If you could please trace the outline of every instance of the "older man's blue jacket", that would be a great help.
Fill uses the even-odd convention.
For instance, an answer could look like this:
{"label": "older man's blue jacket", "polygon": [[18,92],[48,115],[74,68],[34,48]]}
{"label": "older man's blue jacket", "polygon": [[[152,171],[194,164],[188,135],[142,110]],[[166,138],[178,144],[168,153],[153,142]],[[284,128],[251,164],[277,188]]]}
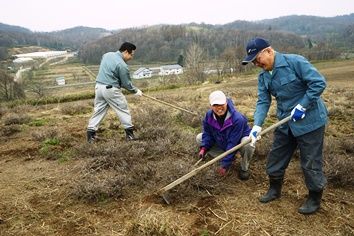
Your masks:
{"label": "older man's blue jacket", "polygon": [[[211,109],[207,112],[205,117],[203,121],[203,126],[204,130],[202,136],[202,140],[201,147],[205,147],[208,151],[214,146],[215,142],[222,150],[227,151],[238,145],[243,137],[248,136],[251,130],[247,122],[247,118],[236,110],[233,103],[231,99],[227,98],[227,103],[228,112],[223,125],[221,128],[217,121],[215,115]],[[222,167],[229,167],[231,164],[236,152],[234,152],[224,157],[221,161]]]}
{"label": "older man's blue jacket", "polygon": [[292,110],[297,104],[301,104],[306,110],[306,114],[305,118],[296,122],[289,121],[278,128],[284,133],[288,135],[290,127],[292,133],[295,137],[300,136],[313,131],[323,126],[328,122],[327,116],[328,112],[323,101],[320,97],[326,87],[326,83],[325,79],[307,59],[299,55],[291,54],[282,54],[276,51],[276,56],[272,73],[262,70],[258,76],[258,99],[254,116],[254,125],[262,126],[271,104],[272,97],[275,97],[277,104],[276,114],[279,121],[290,115]]}

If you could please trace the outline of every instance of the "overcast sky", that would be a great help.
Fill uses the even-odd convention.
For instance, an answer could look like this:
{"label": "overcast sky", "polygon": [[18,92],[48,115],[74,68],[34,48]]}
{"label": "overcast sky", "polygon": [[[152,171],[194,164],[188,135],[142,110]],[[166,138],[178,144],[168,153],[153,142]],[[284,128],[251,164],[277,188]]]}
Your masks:
{"label": "overcast sky", "polygon": [[97,27],[109,30],[145,26],[149,26],[162,23],[176,25],[185,23],[189,23],[224,24],[238,20],[255,21],[265,19],[269,19],[291,15],[309,15],[325,17],[330,17],[354,13],[354,0],[335,0],[330,1],[316,0],[297,0],[293,1],[281,0],[251,0],[247,1],[229,0],[128,0],[59,0],[55,1],[47,0],[18,0],[12,1],[4,0],[0,0],[0,22],[6,24],[24,27],[37,32],[62,30],[78,26]]}

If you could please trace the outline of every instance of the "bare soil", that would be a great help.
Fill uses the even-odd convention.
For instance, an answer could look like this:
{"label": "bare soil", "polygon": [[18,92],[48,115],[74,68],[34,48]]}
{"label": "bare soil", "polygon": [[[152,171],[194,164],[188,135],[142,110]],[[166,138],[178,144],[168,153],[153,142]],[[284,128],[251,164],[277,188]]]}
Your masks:
{"label": "bare soil", "polygon": [[[323,97],[332,115],[326,129],[326,136],[324,164],[329,183],[325,189],[321,208],[316,214],[305,216],[296,212],[306,199],[307,193],[297,153],[288,168],[281,198],[264,205],[257,200],[268,190],[268,181],[265,171],[266,156],[272,141],[272,134],[266,135],[259,143],[251,165],[251,178],[246,181],[240,180],[237,174],[240,164],[239,155],[226,177],[218,180],[214,175],[215,164],[167,192],[172,200],[170,205],[166,204],[162,197],[156,194],[158,190],[194,169],[198,147],[194,136],[201,131],[202,118],[208,108],[208,94],[214,90],[222,88],[234,101],[237,109],[246,115],[252,125],[252,117],[256,99],[256,76],[250,76],[226,79],[221,83],[150,93],[145,93],[174,105],[201,114],[197,118],[147,98],[127,95],[134,123],[137,128],[136,132],[142,139],[132,144],[124,140],[124,133],[115,114],[110,110],[99,131],[100,142],[96,144],[86,144],[86,127],[92,111],[92,100],[32,107],[19,107],[15,109],[31,116],[33,120],[45,122],[41,126],[19,125],[19,132],[5,133],[9,128],[2,121],[0,143],[0,235],[211,235],[354,235],[354,190],[352,171],[340,177],[341,169],[330,163],[331,157],[345,158],[348,170],[353,170],[354,123],[353,119],[354,61],[349,60],[317,66],[327,79],[328,87]],[[126,183],[115,195],[93,200],[81,195],[83,186],[90,187],[86,177],[91,175],[92,185],[97,186],[111,175],[119,174],[116,168],[103,168],[94,157],[74,152],[78,150],[89,153],[92,148],[95,155],[100,155],[110,151],[116,153],[118,159],[121,151],[127,153],[123,159],[130,165],[120,170]],[[44,143],[39,137],[51,132],[66,142],[50,153],[61,153],[62,158],[53,158],[43,153]],[[90,111],[72,115],[64,114],[63,108],[77,105],[88,107]],[[269,118],[269,124],[276,122],[273,106]],[[155,130],[148,125],[158,119],[162,127],[154,124]],[[171,139],[165,127],[176,136],[177,140]],[[344,143],[348,146],[335,146],[336,141]]]}

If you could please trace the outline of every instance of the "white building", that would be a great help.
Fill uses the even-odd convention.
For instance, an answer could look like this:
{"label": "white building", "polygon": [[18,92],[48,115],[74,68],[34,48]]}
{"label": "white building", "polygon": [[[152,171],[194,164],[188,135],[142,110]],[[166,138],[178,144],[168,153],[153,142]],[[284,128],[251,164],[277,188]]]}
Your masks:
{"label": "white building", "polygon": [[44,58],[60,56],[68,54],[67,53],[67,51],[47,51],[43,52],[35,52],[23,54],[19,54],[13,55],[14,57],[21,58]]}
{"label": "white building", "polygon": [[65,77],[58,77],[60,78],[56,78],[55,80],[58,86],[59,85],[65,85],[66,84]]}
{"label": "white building", "polygon": [[169,65],[161,66],[160,68],[160,72],[157,74],[161,75],[165,75],[178,74],[182,74],[183,72],[183,67],[177,64],[175,65]]}
{"label": "white building", "polygon": [[31,61],[33,61],[33,59],[31,58],[25,58],[21,57],[19,58],[18,58],[14,60],[13,59],[13,63],[23,63]]}
{"label": "white building", "polygon": [[149,68],[143,67],[140,68],[133,73],[133,78],[136,79],[150,78],[152,76],[152,72]]}

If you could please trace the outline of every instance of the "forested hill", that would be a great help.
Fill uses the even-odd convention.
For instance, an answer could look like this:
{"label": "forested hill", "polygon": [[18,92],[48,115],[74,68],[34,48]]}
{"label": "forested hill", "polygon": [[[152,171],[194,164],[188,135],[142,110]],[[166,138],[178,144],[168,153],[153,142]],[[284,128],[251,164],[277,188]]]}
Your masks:
{"label": "forested hill", "polygon": [[260,21],[260,23],[269,25],[274,30],[279,30],[292,32],[301,35],[305,35],[330,34],[340,34],[344,33],[349,29],[354,27],[354,12],[353,14],[348,15],[333,17],[325,17],[309,16],[301,15],[299,16],[295,15],[287,16],[271,19],[264,20]]}
{"label": "forested hill", "polygon": [[276,46],[278,50],[289,52],[296,52],[307,46],[321,45],[323,52],[323,46],[333,47],[343,50],[352,50],[354,46],[354,13],[349,15],[330,17],[302,16],[288,16],[254,22],[242,21],[236,21],[222,25],[211,25],[194,23],[177,25],[162,25],[139,28],[122,29],[111,31],[101,28],[93,28],[80,26],[60,31],[46,32],[32,32],[23,27],[0,24],[0,59],[7,58],[4,54],[6,48],[22,46],[43,46],[51,49],[62,50],[68,49],[79,50],[81,59],[87,63],[98,63],[103,52],[116,50],[123,41],[133,41],[138,47],[135,59],[142,62],[167,61],[176,61],[178,56],[185,53],[189,46],[193,43],[197,43],[206,50],[208,58],[215,58],[227,53],[232,48],[244,47],[247,42],[251,37],[262,36],[272,41],[272,46]]}
{"label": "forested hill", "polygon": [[117,51],[122,43],[126,41],[134,42],[138,48],[135,53],[134,60],[141,63],[164,62],[176,62],[180,55],[185,56],[188,52],[193,44],[197,44],[205,54],[206,60],[232,57],[236,54],[241,58],[245,55],[245,46],[250,39],[257,36],[266,38],[270,40],[275,48],[289,52],[295,52],[302,49],[306,46],[302,37],[291,33],[271,31],[266,32],[251,30],[247,31],[241,30],[221,29],[208,29],[185,26],[170,26],[152,27],[141,29],[127,29],[108,37],[87,44],[79,49],[79,57],[84,63],[91,64],[99,64],[102,54],[109,51]]}
{"label": "forested hill", "polygon": [[5,32],[3,33],[7,32],[11,32],[16,31],[26,33],[33,33],[32,31],[26,28],[18,26],[9,25],[1,23],[0,24],[0,31]]}
{"label": "forested hill", "polygon": [[347,52],[354,49],[354,14],[349,15],[333,17],[328,18],[311,16],[289,16],[255,22],[241,21],[235,21],[231,23],[223,25],[213,25],[192,23],[178,26],[169,25],[150,27],[142,29],[126,30],[106,38],[88,44],[81,48],[79,54],[81,59],[86,63],[98,63],[103,53],[116,50],[123,41],[131,41],[136,43],[139,47],[136,53],[135,60],[144,63],[159,61],[177,61],[180,55],[185,55],[191,44],[196,43],[205,49],[208,59],[219,58],[226,58],[231,54],[237,52],[240,61],[245,53],[244,47],[251,38],[256,37],[264,37],[270,40],[274,48],[285,53],[300,53],[311,59],[327,59],[334,58],[342,52]]}

